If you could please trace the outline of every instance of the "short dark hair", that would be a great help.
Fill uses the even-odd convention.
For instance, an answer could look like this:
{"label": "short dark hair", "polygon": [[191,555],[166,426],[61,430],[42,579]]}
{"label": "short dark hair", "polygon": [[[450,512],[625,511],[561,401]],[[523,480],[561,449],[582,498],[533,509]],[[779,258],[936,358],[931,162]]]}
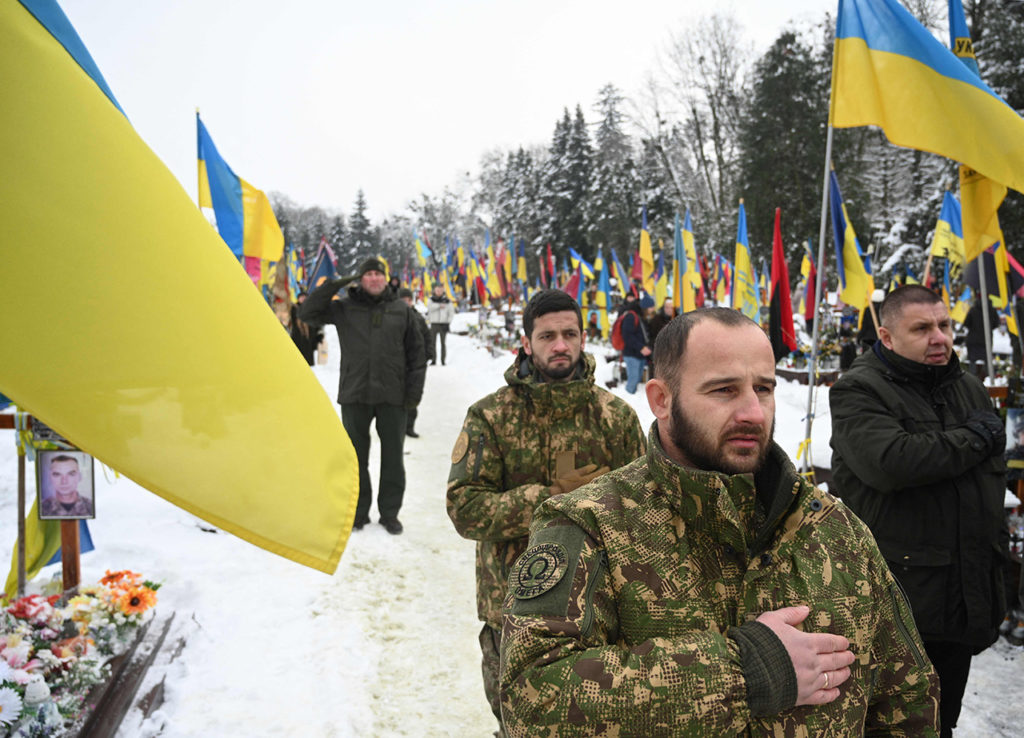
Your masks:
{"label": "short dark hair", "polygon": [[64,454],[59,454],[50,458],[49,465],[60,462],[73,462],[80,468],[81,465],[76,457]]}
{"label": "short dark hair", "polygon": [[403,287],[399,289],[398,294],[399,298],[413,298],[413,293],[411,289]]}
{"label": "short dark hair", "polygon": [[576,313],[580,331],[583,331],[583,322],[580,307],[576,300],[563,291],[556,289],[546,289],[538,292],[528,301],[523,313],[522,320],[524,333],[529,340],[531,338],[535,320],[548,313],[572,310]]}
{"label": "short dark hair", "polygon": [[898,319],[905,307],[911,304],[924,304],[929,305],[942,302],[941,297],[931,290],[921,285],[904,285],[890,292],[882,302],[878,310],[878,318],[881,325],[890,327],[892,321]]}
{"label": "short dark hair", "polygon": [[659,332],[654,347],[653,356],[654,376],[665,382],[674,395],[678,388],[679,380],[679,369],[686,350],[690,333],[697,324],[705,320],[710,320],[729,327],[737,327],[749,325],[759,328],[758,324],[737,310],[723,307],[706,307],[678,315]]}

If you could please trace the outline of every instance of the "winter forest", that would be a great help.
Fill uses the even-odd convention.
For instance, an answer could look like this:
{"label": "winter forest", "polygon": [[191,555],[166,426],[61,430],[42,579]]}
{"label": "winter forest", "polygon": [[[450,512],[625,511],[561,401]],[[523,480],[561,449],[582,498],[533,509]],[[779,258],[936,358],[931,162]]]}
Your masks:
{"label": "winter forest", "polygon": [[[818,239],[834,22],[829,14],[810,26],[787,25],[761,57],[754,54],[736,17],[712,12],[689,28],[675,30],[642,89],[628,93],[606,84],[591,101],[568,101],[549,140],[483,152],[477,172],[468,172],[439,193],[420,193],[404,211],[369,220],[366,193],[359,191],[350,210],[301,206],[279,192],[270,197],[287,242],[300,247],[311,262],[323,236],[338,257],[338,272],[348,274],[365,255],[381,254],[396,266],[415,262],[414,230],[427,238],[438,260],[444,257],[444,239],[479,248],[488,228],[493,236],[525,240],[530,285],[536,282],[539,252],[549,243],[559,263],[572,247],[590,262],[601,247],[628,255],[639,239],[642,206],[646,205],[652,244],[672,244],[674,214],[690,209],[697,248],[707,257],[715,251],[730,255],[735,242],[738,201],[744,199],[753,263],[770,258],[773,210],[781,206],[783,240],[791,263],[798,262],[808,240]],[[863,246],[876,265],[887,264],[879,283],[909,268],[920,275],[945,190],[957,188],[956,163],[934,155],[891,146],[876,128],[836,129],[832,157],[852,222]],[[967,0],[965,10],[983,79],[1014,109],[1024,113],[1024,4],[1018,0]],[[1000,210],[1000,221],[1011,251],[1024,235],[1024,197],[1011,190]],[[947,40],[947,4],[942,0],[911,0],[906,5],[937,38]]]}

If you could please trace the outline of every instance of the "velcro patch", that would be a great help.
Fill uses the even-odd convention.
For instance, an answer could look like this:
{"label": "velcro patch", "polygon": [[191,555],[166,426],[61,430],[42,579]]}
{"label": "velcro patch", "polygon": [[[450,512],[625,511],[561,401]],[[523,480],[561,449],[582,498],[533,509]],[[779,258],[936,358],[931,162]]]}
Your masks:
{"label": "velcro patch", "polygon": [[532,599],[554,588],[564,576],[567,570],[568,558],[565,546],[556,542],[548,542],[536,545],[528,549],[516,562],[510,574],[509,581],[510,589],[516,599],[523,600]]}
{"label": "velcro patch", "polygon": [[469,446],[469,439],[468,434],[463,430],[459,435],[453,448],[451,456],[451,462],[455,464],[461,461],[467,453]]}

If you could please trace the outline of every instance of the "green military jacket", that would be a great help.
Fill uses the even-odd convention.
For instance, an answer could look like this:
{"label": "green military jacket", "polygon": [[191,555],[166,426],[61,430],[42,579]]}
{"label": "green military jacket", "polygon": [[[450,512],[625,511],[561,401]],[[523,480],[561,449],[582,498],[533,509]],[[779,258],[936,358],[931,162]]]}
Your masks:
{"label": "green military jacket", "polygon": [[509,568],[525,549],[535,506],[549,497],[559,460],[576,468],[589,464],[618,468],[643,455],[646,446],[644,432],[632,407],[594,383],[594,357],[584,354],[575,378],[567,382],[547,383],[540,381],[523,351],[505,374],[507,386],[471,405],[454,448],[447,492],[447,511],[460,536],[477,541],[477,599],[479,619],[499,630]]}
{"label": "green military jacket", "polygon": [[[509,736],[848,736],[870,734],[901,736],[937,735],[938,683],[922,646],[907,605],[866,527],[838,500],[806,483],[775,444],[756,482],[775,489],[767,514],[755,507],[754,476],[703,472],[678,466],[662,450],[654,424],[646,456],[571,493],[547,501],[536,511],[529,548],[511,572],[502,644],[502,712]],[[847,636],[856,658],[838,699],[827,705],[782,708],[763,715],[752,715],[741,643],[729,633],[764,612],[804,604],[812,609],[802,628]]]}

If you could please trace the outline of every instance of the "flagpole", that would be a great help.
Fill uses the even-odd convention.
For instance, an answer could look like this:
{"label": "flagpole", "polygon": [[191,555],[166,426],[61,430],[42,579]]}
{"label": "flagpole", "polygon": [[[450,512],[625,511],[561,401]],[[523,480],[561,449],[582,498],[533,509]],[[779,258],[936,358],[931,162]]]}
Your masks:
{"label": "flagpole", "polygon": [[818,260],[813,312],[811,355],[808,365],[808,394],[805,439],[802,445],[801,471],[806,473],[813,470],[810,441],[813,422],[813,405],[815,386],[816,365],[818,350],[818,340],[820,328],[819,302],[822,298],[825,268],[825,245],[826,225],[829,197],[829,179],[833,138],[833,128],[830,124],[827,130],[826,151],[823,180],[823,188],[820,221]]}
{"label": "flagpole", "polygon": [[[988,295],[987,287],[986,268],[984,257],[986,252],[982,251],[978,256],[980,297],[979,304],[982,313],[986,355],[987,383],[990,387],[994,381],[993,370],[991,324],[989,312],[991,304]],[[994,256],[994,265],[998,269]]]}

